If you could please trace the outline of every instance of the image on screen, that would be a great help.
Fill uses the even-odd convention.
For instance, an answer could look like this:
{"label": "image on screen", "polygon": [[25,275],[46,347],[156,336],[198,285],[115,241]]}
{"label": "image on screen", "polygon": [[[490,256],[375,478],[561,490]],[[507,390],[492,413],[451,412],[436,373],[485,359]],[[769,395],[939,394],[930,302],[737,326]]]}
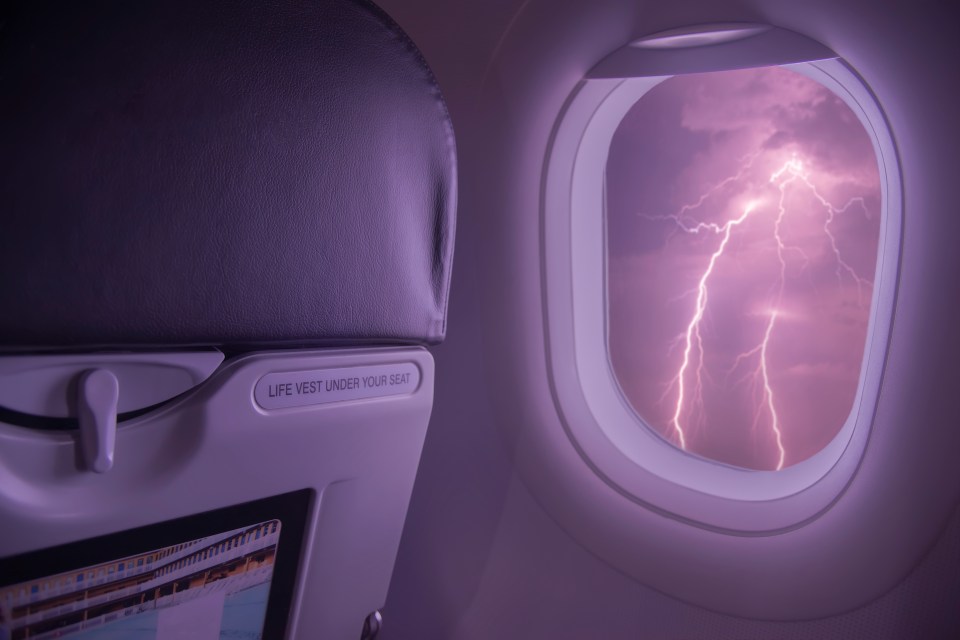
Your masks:
{"label": "image on screen", "polygon": [[262,637],[281,528],[280,519],[271,519],[251,525],[95,564],[74,570],[0,587],[0,640],[60,638],[75,640],[105,640],[109,639],[164,640],[189,637],[199,639],[230,638],[253,639]]}

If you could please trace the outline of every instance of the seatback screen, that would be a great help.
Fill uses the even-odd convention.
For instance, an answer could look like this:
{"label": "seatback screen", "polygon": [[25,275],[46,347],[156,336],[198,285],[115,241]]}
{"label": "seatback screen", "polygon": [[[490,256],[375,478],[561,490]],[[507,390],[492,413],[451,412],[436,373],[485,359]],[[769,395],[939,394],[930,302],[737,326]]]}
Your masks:
{"label": "seatback screen", "polygon": [[309,492],[299,492],[274,498],[0,560],[0,640],[19,640],[49,638],[84,640],[127,638],[138,640],[189,638],[200,640],[227,638],[248,639],[282,637],[289,611]]}

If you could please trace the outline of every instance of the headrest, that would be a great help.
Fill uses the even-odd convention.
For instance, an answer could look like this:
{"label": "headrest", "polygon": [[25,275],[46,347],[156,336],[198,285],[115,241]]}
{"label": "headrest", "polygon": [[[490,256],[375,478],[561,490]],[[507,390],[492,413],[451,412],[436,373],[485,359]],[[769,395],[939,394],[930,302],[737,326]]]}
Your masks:
{"label": "headrest", "polygon": [[364,0],[120,1],[91,3],[21,2],[0,26],[0,310],[0,351],[205,345],[232,347],[369,343],[435,343],[443,339],[452,255],[456,192],[455,146],[449,115],[431,71],[404,32],[380,10]]}

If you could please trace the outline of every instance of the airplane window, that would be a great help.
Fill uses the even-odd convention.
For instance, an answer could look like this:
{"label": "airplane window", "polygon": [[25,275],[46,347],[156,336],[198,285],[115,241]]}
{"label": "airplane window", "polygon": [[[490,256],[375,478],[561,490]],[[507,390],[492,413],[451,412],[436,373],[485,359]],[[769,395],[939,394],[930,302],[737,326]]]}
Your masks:
{"label": "airplane window", "polygon": [[676,75],[650,88],[626,113],[611,139],[606,169],[606,260],[609,357],[621,391],[642,422],[682,450],[746,469],[779,470],[812,457],[827,446],[846,424],[858,392],[871,312],[881,227],[881,177],[871,137],[850,107],[826,86],[805,75],[779,67]]}
{"label": "airplane window", "polygon": [[602,62],[574,89],[557,122],[545,170],[542,206],[544,304],[549,327],[550,375],[565,433],[606,482],[642,502],[692,521],[732,531],[773,531],[817,517],[847,485],[870,437],[895,309],[903,211],[897,151],[881,108],[864,80],[842,59],[829,57],[783,64],[718,70],[713,57],[651,58],[628,46]]}

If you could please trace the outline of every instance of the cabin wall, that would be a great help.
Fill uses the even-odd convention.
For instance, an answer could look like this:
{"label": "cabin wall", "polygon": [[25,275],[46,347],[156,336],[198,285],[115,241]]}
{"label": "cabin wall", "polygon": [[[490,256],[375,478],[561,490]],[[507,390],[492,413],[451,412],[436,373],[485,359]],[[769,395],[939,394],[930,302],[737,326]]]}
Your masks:
{"label": "cabin wall", "polygon": [[[955,78],[960,49],[949,10],[932,2],[851,0],[654,2],[538,0],[380,0],[381,4],[415,40],[436,74],[448,102],[457,135],[460,194],[458,227],[447,342],[433,350],[437,371],[434,408],[385,612],[385,639],[578,638],[947,638],[960,630],[960,512],[955,511],[960,487],[956,426],[960,420],[952,401],[960,379],[954,364],[960,360],[960,334],[953,329],[960,302],[956,282],[960,281],[960,213],[954,199],[960,126],[955,103],[960,94]],[[905,201],[903,257],[894,332],[880,404],[881,419],[929,435],[902,447],[903,467],[890,469],[879,499],[909,504],[915,517],[889,525],[926,540],[922,557],[909,559],[915,567],[884,595],[851,611],[809,622],[746,620],[711,612],[650,589],[594,556],[553,519],[522,467],[528,454],[523,425],[557,418],[547,389],[544,344],[542,318],[531,312],[542,296],[539,277],[539,174],[549,129],[574,82],[615,43],[681,24],[754,20],[797,30],[833,48],[864,76],[886,110],[901,155]],[[897,491],[896,476],[926,463],[932,470],[908,491]]]}

